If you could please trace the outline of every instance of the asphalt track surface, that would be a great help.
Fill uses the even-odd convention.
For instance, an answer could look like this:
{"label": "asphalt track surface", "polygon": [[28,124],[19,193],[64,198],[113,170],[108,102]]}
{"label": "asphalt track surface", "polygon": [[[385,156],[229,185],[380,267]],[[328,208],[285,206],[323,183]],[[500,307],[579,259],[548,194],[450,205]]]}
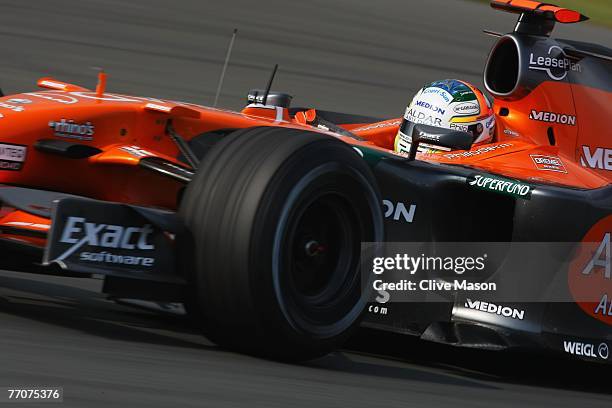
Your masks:
{"label": "asphalt track surface", "polygon": [[[274,88],[296,94],[294,105],[310,105],[333,110],[383,116],[399,116],[415,90],[430,80],[457,77],[480,83],[482,66],[493,40],[480,34],[483,27],[506,32],[512,28],[515,16],[496,13],[477,3],[446,0],[410,1],[405,0],[269,1],[165,1],[161,0],[99,1],[30,0],[26,1],[0,1],[0,82],[6,93],[32,90],[36,79],[47,75],[89,86],[95,84],[95,67],[104,67],[109,74],[109,91],[168,98],[211,104],[232,28],[240,30],[219,105],[239,109],[249,88],[264,87],[273,64],[281,65]],[[487,353],[427,344],[407,338],[364,331],[342,351],[304,365],[287,365],[232,353],[212,345],[182,319],[114,304],[99,294],[99,281],[36,276],[0,272],[0,387],[31,385],[61,385],[65,391],[63,406],[172,407],[203,406],[328,407],[419,406],[514,407],[519,406],[612,407],[610,367],[566,361],[559,356]],[[612,44],[612,31],[586,25],[560,28],[557,35]]]}

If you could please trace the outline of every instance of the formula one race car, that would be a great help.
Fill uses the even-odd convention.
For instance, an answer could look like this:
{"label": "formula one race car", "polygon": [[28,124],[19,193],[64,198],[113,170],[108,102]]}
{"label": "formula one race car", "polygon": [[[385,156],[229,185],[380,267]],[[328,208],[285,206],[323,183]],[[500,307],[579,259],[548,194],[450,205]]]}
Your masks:
{"label": "formula one race car", "polygon": [[[521,14],[514,33],[499,36],[485,67],[485,83],[494,100],[498,128],[493,143],[473,148],[470,132],[414,125],[410,155],[397,154],[392,147],[401,119],[384,120],[290,106],[291,96],[268,89],[249,91],[247,106],[239,113],[187,103],[107,93],[105,73],[101,73],[96,91],[44,77],[37,85],[50,90],[0,97],[2,140],[0,144],[0,238],[3,268],[28,272],[104,278],[104,292],[113,297],[183,303],[211,340],[239,351],[296,361],[319,356],[339,346],[358,327],[365,312],[367,326],[407,333],[450,344],[495,348],[535,345],[599,361],[608,361],[608,344],[612,343],[612,292],[610,270],[610,235],[612,231],[612,154],[606,117],[611,114],[611,50],[597,45],[548,38],[556,22],[571,23],[585,19],[580,13],[527,0],[495,0],[492,6]],[[587,265],[581,268],[552,268],[554,276],[562,276],[573,302],[504,304],[502,300],[468,299],[457,293],[436,302],[372,303],[372,286],[362,284],[363,243],[414,242],[543,242],[596,243],[594,253],[566,252]],[[441,147],[445,152],[417,153],[422,142]],[[496,264],[502,270],[509,255],[505,251]],[[584,293],[598,292],[599,300],[593,303]],[[472,211],[475,202],[488,212]]]}

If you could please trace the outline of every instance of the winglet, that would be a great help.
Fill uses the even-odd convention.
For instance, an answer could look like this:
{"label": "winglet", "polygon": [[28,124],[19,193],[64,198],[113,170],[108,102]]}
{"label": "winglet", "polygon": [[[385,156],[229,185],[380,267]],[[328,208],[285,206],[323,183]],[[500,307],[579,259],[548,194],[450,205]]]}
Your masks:
{"label": "winglet", "polygon": [[201,117],[201,113],[194,109],[188,107],[182,106],[168,106],[150,102],[145,105],[144,109],[148,111],[162,113],[170,115],[170,116],[179,117],[198,119]]}
{"label": "winglet", "polygon": [[37,85],[42,88],[65,91],[69,92],[74,91],[79,91],[81,92],[86,91],[90,91],[89,89],[72,84],[60,81],[50,77],[44,77],[37,80]]}

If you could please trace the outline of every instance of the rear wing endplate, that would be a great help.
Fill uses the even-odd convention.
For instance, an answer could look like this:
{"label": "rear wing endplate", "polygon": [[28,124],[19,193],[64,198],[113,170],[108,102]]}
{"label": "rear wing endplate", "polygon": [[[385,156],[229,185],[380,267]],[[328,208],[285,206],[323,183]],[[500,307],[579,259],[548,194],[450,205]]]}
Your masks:
{"label": "rear wing endplate", "polygon": [[556,22],[567,24],[580,22],[588,20],[586,16],[577,11],[560,7],[547,3],[531,0],[492,0],[490,4],[493,8],[504,11],[520,14],[517,24],[514,31],[521,34],[547,36],[551,34]]}

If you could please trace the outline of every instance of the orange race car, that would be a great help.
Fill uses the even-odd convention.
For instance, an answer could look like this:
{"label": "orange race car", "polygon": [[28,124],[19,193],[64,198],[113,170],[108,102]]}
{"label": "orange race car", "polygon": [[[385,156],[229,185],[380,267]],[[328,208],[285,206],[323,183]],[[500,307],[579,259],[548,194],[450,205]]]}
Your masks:
{"label": "orange race car", "polygon": [[[312,358],[338,347],[360,323],[365,309],[365,326],[407,333],[450,344],[488,348],[541,347],[596,361],[609,361],[608,345],[612,343],[612,289],[610,236],[612,231],[612,153],[607,116],[612,114],[612,51],[604,46],[549,38],[555,23],[574,23],[586,19],[580,13],[528,0],[493,0],[494,8],[521,14],[514,32],[499,36],[485,66],[485,86],[494,99],[492,104],[479,97],[495,119],[477,130],[489,128],[492,140],[477,143],[472,129],[458,122],[455,128],[439,127],[437,121],[403,124],[408,117],[385,120],[290,106],[291,96],[268,89],[250,91],[246,108],[237,112],[172,101],[107,93],[104,72],[95,91],[44,77],[37,84],[46,90],[0,97],[2,140],[0,144],[0,237],[4,270],[104,278],[104,291],[114,297],[183,303],[213,341],[242,351],[291,360]],[[424,261],[432,256],[455,254],[453,269],[420,275],[415,292],[395,303],[401,286],[410,287],[409,278],[385,283],[379,277],[407,271],[393,262],[404,258],[409,247]],[[459,245],[482,264],[481,274],[467,280],[465,253],[461,265],[456,263]],[[461,96],[440,83],[431,92],[452,102]],[[406,151],[398,150],[398,136],[405,137]],[[421,109],[444,111],[423,101]],[[455,112],[476,109],[463,103]]]}

